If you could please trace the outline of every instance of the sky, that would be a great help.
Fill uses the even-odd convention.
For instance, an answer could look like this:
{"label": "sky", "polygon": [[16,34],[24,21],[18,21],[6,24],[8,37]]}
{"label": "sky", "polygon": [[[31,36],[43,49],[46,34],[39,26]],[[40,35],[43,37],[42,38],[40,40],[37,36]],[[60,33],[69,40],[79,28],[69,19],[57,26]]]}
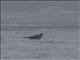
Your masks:
{"label": "sky", "polygon": [[44,25],[55,26],[78,26],[79,16],[79,5],[78,1],[41,1],[43,2],[39,1],[4,1],[2,2],[1,3],[1,19],[2,25],[22,25],[20,26],[29,25],[38,25],[36,26],[40,25]]}

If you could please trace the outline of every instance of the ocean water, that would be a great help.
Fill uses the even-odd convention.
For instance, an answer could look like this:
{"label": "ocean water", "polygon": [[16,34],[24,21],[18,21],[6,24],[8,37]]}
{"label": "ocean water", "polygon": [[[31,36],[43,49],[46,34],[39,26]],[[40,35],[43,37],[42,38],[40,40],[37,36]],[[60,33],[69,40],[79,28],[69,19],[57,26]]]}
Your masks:
{"label": "ocean water", "polygon": [[[21,28],[19,29],[14,29],[10,30],[12,29],[1,30],[1,59],[4,60],[19,60],[17,59],[26,60],[30,59],[33,60],[39,60],[37,59],[44,60],[78,60],[79,56],[79,29],[77,28],[27,28],[23,29]],[[43,33],[43,35],[41,39],[39,40],[33,40],[25,38],[22,37],[25,36],[30,36],[35,35],[40,33]]]}

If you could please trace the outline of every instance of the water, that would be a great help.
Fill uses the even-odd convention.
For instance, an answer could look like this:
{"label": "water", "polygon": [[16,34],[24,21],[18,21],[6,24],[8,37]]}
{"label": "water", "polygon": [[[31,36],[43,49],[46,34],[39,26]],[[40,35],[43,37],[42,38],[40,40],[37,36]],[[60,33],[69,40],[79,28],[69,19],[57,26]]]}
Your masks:
{"label": "water", "polygon": [[[78,44],[79,37],[79,33],[78,28],[33,28],[35,29],[31,28],[27,29],[26,27],[26,29],[22,29],[6,30],[2,30],[1,33],[1,58],[4,59],[9,59],[7,60],[12,59],[10,60],[14,59],[15,60],[20,59],[24,60],[22,59],[35,59],[33,60],[39,59],[48,60],[46,59],[51,60],[49,59],[53,60],[51,59],[59,60],[61,59],[66,60],[68,59],[77,60],[79,55],[78,56],[79,52],[78,48],[79,42]],[[40,34],[38,33],[43,33],[43,36],[40,40],[36,40],[24,39],[23,36],[29,36],[37,34]]]}

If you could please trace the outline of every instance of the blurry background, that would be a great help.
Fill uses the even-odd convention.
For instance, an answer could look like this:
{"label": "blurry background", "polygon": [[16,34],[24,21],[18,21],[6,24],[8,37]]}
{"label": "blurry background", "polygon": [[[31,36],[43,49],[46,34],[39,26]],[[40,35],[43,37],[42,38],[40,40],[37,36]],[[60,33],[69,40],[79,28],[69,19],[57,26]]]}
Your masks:
{"label": "blurry background", "polygon": [[2,1],[1,4],[1,24],[4,25],[11,25],[9,26],[14,25],[20,26],[18,25],[24,26],[24,25],[28,26],[27,25],[32,26],[34,25],[35,27],[35,25],[39,26],[43,25],[41,26],[46,26],[61,27],[74,27],[78,26],[79,16],[79,2],[75,1],[50,1],[52,2],[48,1],[42,1],[44,2],[38,1],[31,1],[33,2],[29,1],[28,2],[26,1]]}
{"label": "blurry background", "polygon": [[[1,25],[3,30],[1,30],[1,58],[4,59],[12,60],[12,59],[16,60],[17,59],[21,60],[26,59],[38,59],[45,60],[43,59],[49,60],[53,59],[60,60],[70,60],[68,59],[77,60],[79,57],[79,27],[78,29],[79,21],[79,12],[80,14],[79,7],[79,2],[77,1],[2,1],[1,4]],[[25,36],[31,36],[42,33],[44,34],[40,40],[34,40],[22,38]]]}

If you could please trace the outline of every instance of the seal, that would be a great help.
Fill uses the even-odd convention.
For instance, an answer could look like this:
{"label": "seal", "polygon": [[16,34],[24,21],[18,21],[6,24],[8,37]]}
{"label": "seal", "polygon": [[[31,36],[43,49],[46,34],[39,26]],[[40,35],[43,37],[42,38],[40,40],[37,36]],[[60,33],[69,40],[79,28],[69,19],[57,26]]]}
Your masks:
{"label": "seal", "polygon": [[41,38],[43,35],[43,33],[42,33],[35,35],[26,37],[25,35],[23,38],[32,39],[41,39]]}

